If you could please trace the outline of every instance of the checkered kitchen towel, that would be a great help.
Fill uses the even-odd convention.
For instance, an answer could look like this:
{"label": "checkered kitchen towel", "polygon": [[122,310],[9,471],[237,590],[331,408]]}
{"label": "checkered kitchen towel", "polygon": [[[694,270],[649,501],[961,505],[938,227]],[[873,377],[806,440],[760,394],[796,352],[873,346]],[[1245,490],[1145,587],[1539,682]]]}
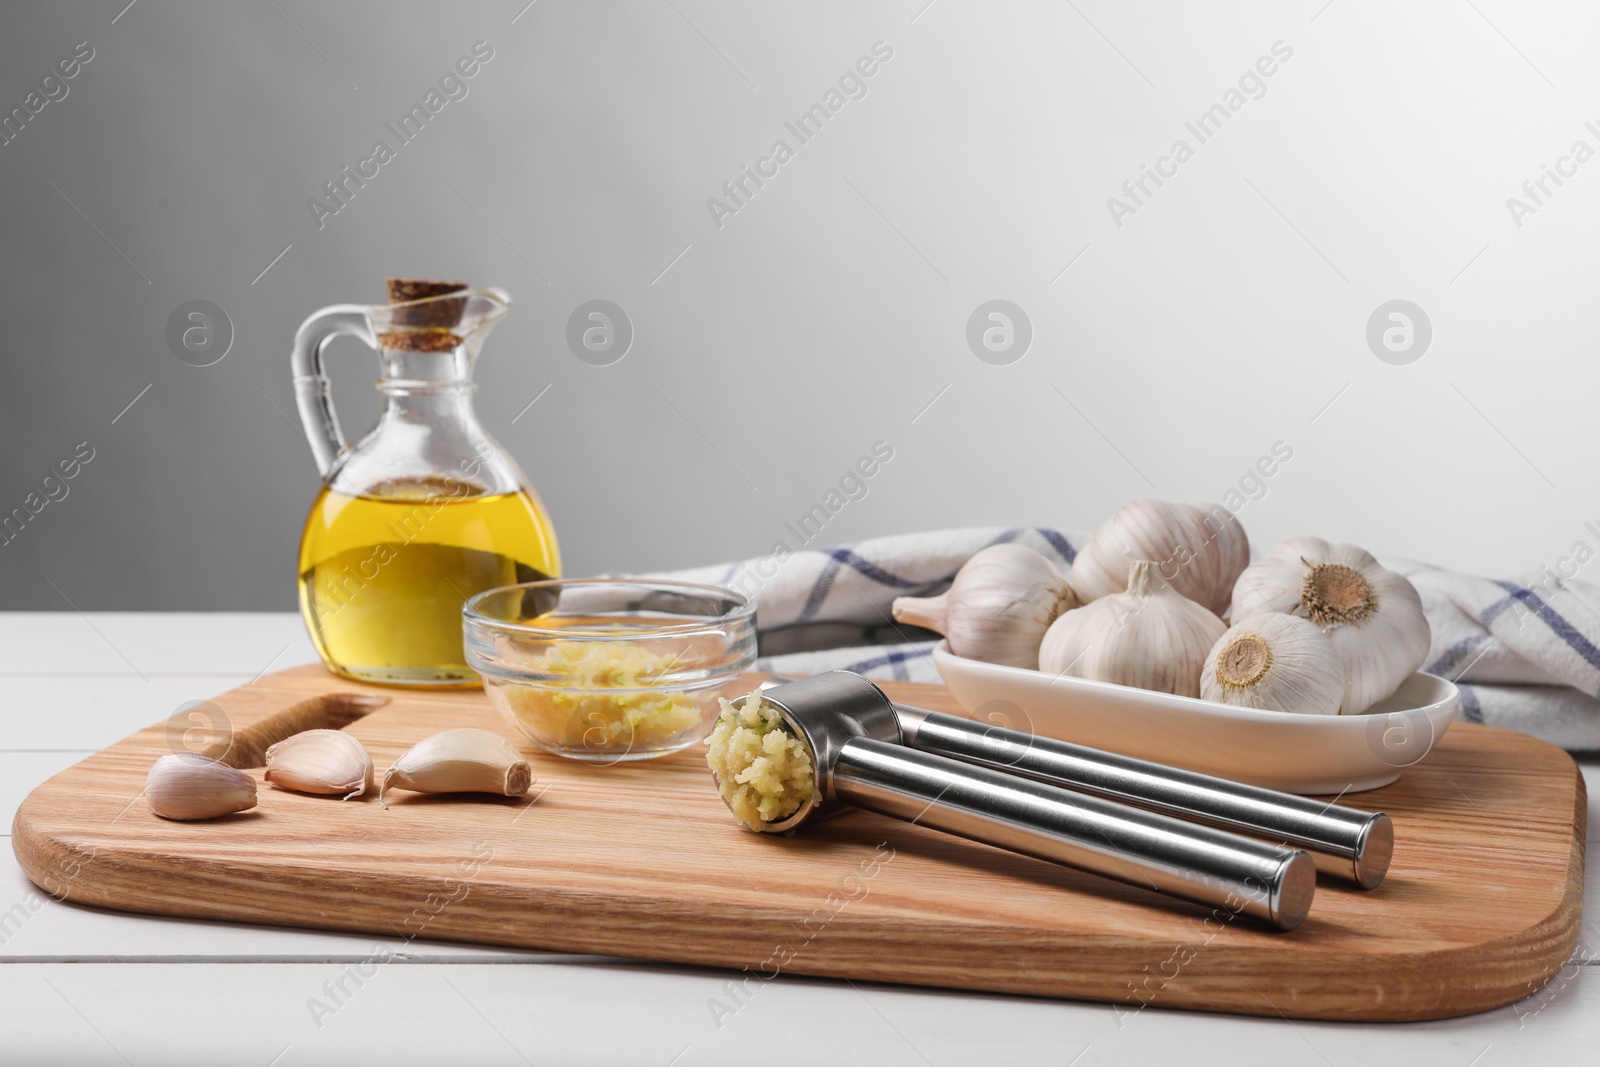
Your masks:
{"label": "checkered kitchen towel", "polygon": [[[1047,529],[1014,527],[944,530],[884,537],[832,548],[803,549],[781,559],[771,556],[674,572],[662,577],[722,585],[756,596],[762,669],[796,676],[842,668],[878,678],[938,682],[927,632],[895,624],[889,611],[895,597],[937,595],[971,554],[993,543],[1014,542],[1034,548],[1067,570],[1084,536]],[[1493,581],[1403,559],[1382,562],[1407,576],[1419,589],[1434,636],[1424,668],[1462,685],[1464,719],[1527,732],[1573,750],[1600,750],[1600,586],[1556,577],[1550,570],[1524,581]]]}

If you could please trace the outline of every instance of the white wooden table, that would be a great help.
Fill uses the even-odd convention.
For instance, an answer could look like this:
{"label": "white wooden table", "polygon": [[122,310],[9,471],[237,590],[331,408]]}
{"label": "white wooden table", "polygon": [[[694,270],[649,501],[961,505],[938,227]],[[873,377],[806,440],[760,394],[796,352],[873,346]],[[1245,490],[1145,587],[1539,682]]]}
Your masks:
{"label": "white wooden table", "polygon": [[[785,976],[770,982],[718,1027],[709,1002],[729,1002],[724,973],[699,968],[418,942],[358,985],[347,977],[335,1011],[314,1016],[310,1003],[374,953],[375,938],[125,915],[55,903],[31,888],[6,847],[0,860],[0,1064],[278,1064],[490,1064],[608,1062],[645,1065],[744,1064],[764,1050],[770,1063],[870,1062],[877,1065],[999,1063],[1095,1064],[1161,1062],[1248,1064],[1383,1063],[1472,1067],[1551,1062],[1593,1062],[1600,1030],[1600,923],[1597,863],[1588,862],[1584,936],[1572,964],[1543,992],[1515,1006],[1467,1019],[1400,1025],[1352,1025],[1253,1019],[1152,1009],[1124,1019],[1107,1005],[934,991]],[[32,787],[60,769],[191,702],[249,682],[263,672],[316,659],[293,614],[0,614],[0,825],[8,835],[16,806]],[[1599,833],[1600,763],[1588,762],[1591,843]]]}

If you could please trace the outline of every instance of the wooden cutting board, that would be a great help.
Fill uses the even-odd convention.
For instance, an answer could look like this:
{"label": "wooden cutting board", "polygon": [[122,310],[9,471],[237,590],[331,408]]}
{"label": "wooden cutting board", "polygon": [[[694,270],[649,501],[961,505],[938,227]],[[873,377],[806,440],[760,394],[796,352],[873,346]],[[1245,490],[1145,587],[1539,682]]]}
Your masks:
{"label": "wooden cutting board", "polygon": [[[1154,1006],[1339,1020],[1409,1020],[1456,1016],[1497,1007],[1534,993],[1559,970],[1576,943],[1582,894],[1585,790],[1572,759],[1548,743],[1482,726],[1455,725],[1427,760],[1390,787],[1360,795],[1357,803],[1392,815],[1398,844],[1388,881],[1369,893],[1324,879],[1308,921],[1288,935],[1103,879],[856,811],[791,839],[744,832],[724,808],[698,750],[652,761],[595,768],[526,750],[537,779],[528,798],[490,799],[393,794],[387,811],[369,797],[349,802],[292,794],[261,783],[257,809],[208,823],[173,823],[150,815],[141,793],[148,766],[164,752],[205,747],[207,723],[235,733],[232,761],[251,766],[266,743],[308,726],[343,727],[367,744],[379,772],[422,737],[445,728],[480,725],[518,738],[478,691],[427,693],[362,686],[307,666],[269,676],[177,721],[153,725],[52,778],[26,798],[15,820],[12,842],[21,866],[42,889],[69,901],[130,911],[374,933],[395,952],[412,936],[731,967],[751,990],[780,972],[1111,1001],[1123,1012]],[[887,684],[895,700],[960,713],[943,687]]]}

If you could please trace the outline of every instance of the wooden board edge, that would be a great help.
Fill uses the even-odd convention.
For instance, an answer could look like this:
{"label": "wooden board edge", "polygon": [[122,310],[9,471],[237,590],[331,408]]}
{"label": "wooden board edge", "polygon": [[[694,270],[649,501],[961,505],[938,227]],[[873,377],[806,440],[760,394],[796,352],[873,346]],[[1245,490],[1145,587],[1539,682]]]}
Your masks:
{"label": "wooden board edge", "polygon": [[1545,918],[1522,931],[1453,955],[1453,962],[1469,963],[1473,957],[1502,955],[1512,944],[1545,946],[1533,962],[1536,968],[1520,987],[1507,986],[1499,999],[1479,1010],[1488,1010],[1516,1003],[1540,992],[1561,972],[1575,951],[1581,930],[1587,844],[1588,800],[1586,783],[1578,765],[1569,755],[1574,783],[1573,831],[1564,897]]}
{"label": "wooden board edge", "polygon": [[[1536,994],[1562,970],[1576,944],[1581,921],[1588,797],[1580,769],[1568,756],[1575,785],[1573,827],[1564,895],[1541,921],[1485,944],[1408,957],[1416,981],[1406,985],[1412,1006],[1395,1011],[1393,990],[1360,980],[1367,975],[1393,982],[1395,959],[1374,960],[1374,967],[1344,974],[1338,988],[1321,987],[1314,995],[1331,1003],[1310,1011],[1292,992],[1272,1001],[1259,989],[1254,996],[1201,979],[1160,1000],[1156,1007],[1299,1019],[1359,1022],[1402,1022],[1454,1018],[1500,1008]],[[121,912],[330,930],[385,938],[367,922],[281,918],[224,903],[204,916],[155,898],[115,901],[95,890],[95,878],[80,878],[96,862],[126,869],[143,868],[139,857],[70,840],[40,829],[29,816],[35,801],[55,780],[79,768],[82,760],[34,789],[19,807],[12,828],[12,850],[29,881],[54,899]],[[841,923],[832,946],[782,973],[903,985],[1117,1004],[1105,995],[1104,974],[1092,972],[1074,978],[1052,975],[1050,954],[1060,947],[1020,944],[1006,966],[974,969],[969,981],[956,984],[917,973],[917,966],[873,950],[882,932],[852,931],[850,921]],[[633,951],[619,956],[722,969],[737,975],[744,963],[725,945],[671,941],[645,956]],[[577,935],[571,944],[554,939],[522,947],[593,954],[593,940]],[[453,930],[449,921],[427,932],[428,939],[484,944]],[[1489,979],[1464,989],[1451,981],[1470,967]],[[917,929],[924,935],[959,934],[959,924],[934,923]],[[1129,996],[1122,1007],[1138,1011],[1138,999]],[[1415,1003],[1424,988],[1433,994],[1425,1003]]]}
{"label": "wooden board edge", "polygon": [[[1261,986],[1238,987],[1237,969],[1209,974],[1202,971],[1161,988],[1150,1007],[1298,1019],[1361,1022],[1401,1022],[1452,1018],[1492,1010],[1533,995],[1559,972],[1576,942],[1582,890],[1583,833],[1575,833],[1566,895],[1555,910],[1525,931],[1477,947],[1394,959],[1373,959],[1369,965],[1348,969],[1299,996],[1283,988],[1283,975],[1255,974]],[[1064,970],[1062,946],[1033,942],[1020,930],[992,964],[972,969],[961,982],[950,982],[948,970],[918,958],[883,951],[881,922],[857,929],[846,916],[781,973],[899,985],[1112,1004],[1125,1014],[1143,1010],[1136,995],[1107,996],[1121,978],[1140,976],[1113,948],[1101,944]],[[166,897],[101,893],[93,876],[74,881],[78,870],[100,864],[105,871],[157,870],[140,856],[94,849],[20,826],[12,845],[28,878],[55,899],[114,911],[334,931],[389,941],[399,934],[406,916],[350,915],[314,907],[322,915],[269,913],[245,896],[227,897],[205,909],[177,908]],[[630,945],[616,956],[722,969],[741,981],[762,967],[762,952],[751,953],[750,943],[659,929],[650,949]],[[522,932],[503,942],[525,948],[593,954],[611,935],[591,924],[597,908],[577,893],[570,900],[552,901],[536,932]],[[514,911],[519,902],[490,891],[468,909],[480,915],[446,912],[414,934],[432,940],[482,944],[469,933],[482,927],[483,909]],[[249,871],[208,868],[158,872],[199,889],[208,881],[249,882]],[[934,943],[962,936],[960,923],[917,922],[916,937]],[[786,923],[757,923],[773,943],[784,942]],[[1469,967],[1488,979],[1463,988],[1456,980]],[[300,903],[315,905],[315,886],[301,883],[296,889]],[[373,929],[387,921],[392,934]]]}
{"label": "wooden board edge", "polygon": [[[1588,790],[1577,762],[1563,751],[1571,766],[1574,785],[1572,831],[1563,896],[1546,916],[1522,929],[1481,944],[1410,957],[1423,981],[1412,988],[1427,986],[1434,990],[1434,1003],[1403,1011],[1357,1009],[1353,1011],[1306,1012],[1290,1010],[1300,1005],[1226,1003],[1220,997],[1195,1006],[1203,1011],[1209,1004],[1239,1014],[1356,1022],[1409,1022],[1457,1018],[1503,1008],[1538,994],[1561,972],[1575,950],[1581,928],[1585,876]],[[1467,987],[1459,981],[1461,974],[1478,974],[1481,980]],[[1392,977],[1392,961],[1385,961],[1385,975]],[[1386,998],[1378,997],[1373,1009]]]}

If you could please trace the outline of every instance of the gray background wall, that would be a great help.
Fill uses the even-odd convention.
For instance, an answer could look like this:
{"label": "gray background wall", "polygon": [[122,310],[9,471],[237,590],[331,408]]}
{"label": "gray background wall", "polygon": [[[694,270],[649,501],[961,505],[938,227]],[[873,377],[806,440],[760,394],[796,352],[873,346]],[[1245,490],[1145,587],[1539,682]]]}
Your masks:
{"label": "gray background wall", "polygon": [[[286,353],[297,323],[323,304],[380,299],[386,273],[463,278],[509,288],[518,305],[485,349],[478,406],[485,424],[527,469],[555,517],[571,574],[678,566],[761,553],[875,441],[891,441],[896,457],[827,527],[829,542],[930,526],[1023,523],[1089,528],[1131,495],[1217,499],[1280,439],[1295,452],[1240,514],[1258,546],[1305,531],[1493,574],[1552,564],[1600,518],[1589,423],[1600,378],[1593,341],[1600,161],[1586,163],[1518,227],[1505,202],[1580,139],[1600,150],[1600,69],[1592,62],[1600,15],[1583,5],[1354,2],[1190,4],[905,2],[759,5],[683,0],[619,3],[234,4],[8,3],[0,12],[0,106],[12,109],[81,40],[95,57],[0,153],[0,505],[9,512],[82,440],[96,456],[0,555],[0,608],[289,609],[295,548],[318,478],[295,419]],[[495,58],[321,230],[305,204],[480,39]],[[627,358],[606,368],[581,363],[563,341],[567,315],[592,297],[622,305],[637,331]],[[168,316],[191,299],[213,300],[232,318],[232,350],[209,368],[182,363],[165,341]],[[968,315],[995,297],[1016,302],[1032,321],[1032,347],[1010,366],[982,363],[965,342]],[[1434,337],[1420,360],[1391,366],[1368,349],[1368,316],[1395,297],[1425,309]],[[881,39],[895,54],[808,145],[784,130]],[[1294,52],[1207,144],[1184,129],[1281,40]],[[719,230],[705,201],[782,137],[796,156]],[[376,414],[375,361],[352,342],[333,352],[342,414],[353,432]],[[1182,137],[1196,154],[1119,228],[1106,201]]]}

